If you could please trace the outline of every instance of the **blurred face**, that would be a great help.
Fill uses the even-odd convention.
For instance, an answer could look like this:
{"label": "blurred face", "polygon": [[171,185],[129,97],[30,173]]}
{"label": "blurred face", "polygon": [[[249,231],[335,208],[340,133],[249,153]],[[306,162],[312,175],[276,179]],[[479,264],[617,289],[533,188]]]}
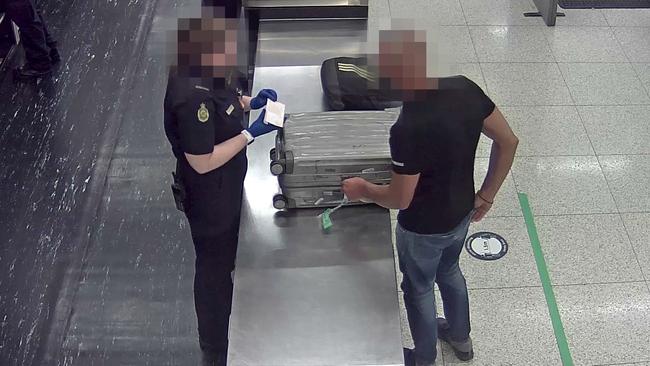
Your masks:
{"label": "blurred face", "polygon": [[212,68],[215,70],[223,69],[226,67],[237,65],[237,25],[236,20],[232,19],[216,18],[199,18],[194,19],[183,19],[179,20],[178,42],[178,61],[179,67],[193,67]]}
{"label": "blurred face", "polygon": [[424,33],[419,31],[390,31],[380,31],[379,52],[378,63],[380,76],[391,80],[396,86],[407,87],[417,84],[426,78],[426,41]]}
{"label": "blurred face", "polygon": [[[201,53],[201,65],[206,66],[232,66],[237,64],[237,31],[230,29],[231,30],[219,31],[214,31],[212,34],[211,47],[208,49],[203,49]],[[203,44],[209,44],[209,40],[208,42]]]}

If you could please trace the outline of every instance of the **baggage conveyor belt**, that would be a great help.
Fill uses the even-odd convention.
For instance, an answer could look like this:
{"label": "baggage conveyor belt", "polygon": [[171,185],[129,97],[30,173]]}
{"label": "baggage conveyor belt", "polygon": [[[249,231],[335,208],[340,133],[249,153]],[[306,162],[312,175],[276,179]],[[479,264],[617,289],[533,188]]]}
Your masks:
{"label": "baggage conveyor belt", "polygon": [[[248,148],[249,168],[245,184],[230,329],[229,366],[330,366],[339,365],[382,366],[403,365],[399,311],[391,235],[389,211],[377,206],[345,207],[333,215],[334,226],[327,235],[321,231],[317,216],[323,209],[307,209],[279,211],[273,208],[272,198],[279,190],[277,178],[269,172],[269,151],[274,145],[274,133],[259,139]],[[327,32],[311,36],[297,33],[295,39],[283,31],[282,22],[260,23],[260,33],[252,95],[263,88],[274,88],[287,106],[287,113],[326,110],[320,84],[320,63],[326,58],[348,54],[351,49],[360,49],[362,40],[355,36],[341,37],[340,49],[331,49],[303,55],[294,53],[292,66],[264,65],[265,54],[281,54],[282,40],[293,50],[299,49],[297,42],[308,42],[307,50],[314,48],[320,36],[327,45]],[[251,120],[257,117],[257,113],[251,113]],[[306,60],[302,66],[298,60]]]}

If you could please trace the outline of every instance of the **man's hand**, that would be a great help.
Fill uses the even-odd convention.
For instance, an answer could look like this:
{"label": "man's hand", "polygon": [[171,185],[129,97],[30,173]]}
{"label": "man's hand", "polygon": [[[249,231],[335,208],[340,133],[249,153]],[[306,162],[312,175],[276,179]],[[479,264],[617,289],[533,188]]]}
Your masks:
{"label": "man's hand", "polygon": [[420,174],[410,175],[401,175],[393,172],[390,185],[379,185],[371,183],[361,178],[351,178],[342,182],[342,189],[350,201],[361,201],[365,203],[375,203],[383,207],[391,209],[407,209],[410,205],[414,195],[419,179]]}
{"label": "man's hand", "polygon": [[345,194],[349,201],[353,202],[362,200],[366,200],[368,182],[361,178],[356,177],[354,178],[347,179],[342,182],[342,190],[344,194]]}
{"label": "man's hand", "polygon": [[478,191],[475,196],[475,203],[474,205],[475,211],[472,217],[472,222],[478,222],[482,220],[491,208],[492,204],[481,197]]}

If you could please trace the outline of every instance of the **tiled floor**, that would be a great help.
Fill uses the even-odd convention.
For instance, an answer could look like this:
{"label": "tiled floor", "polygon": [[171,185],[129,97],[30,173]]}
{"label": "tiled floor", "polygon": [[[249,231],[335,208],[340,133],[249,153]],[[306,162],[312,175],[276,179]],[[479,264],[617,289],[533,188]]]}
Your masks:
{"label": "tiled floor", "polygon": [[[456,70],[476,81],[498,105],[521,140],[513,170],[506,181],[493,210],[484,221],[473,225],[470,231],[489,230],[502,234],[510,243],[510,253],[497,262],[480,262],[464,254],[461,260],[470,290],[475,358],[470,365],[561,365],[559,353],[522,213],[517,198],[517,191],[528,194],[573,360],[576,365],[650,365],[650,243],[650,117],[650,10],[563,10],[568,16],[557,19],[557,27],[546,27],[540,18],[524,18],[521,13],[536,10],[531,0],[385,0],[388,4],[388,14],[397,18],[426,18],[441,25],[437,39],[456,66]],[[490,148],[489,140],[482,139],[477,153],[476,178],[478,186],[486,172]],[[438,365],[459,364],[449,347],[442,345]],[[413,346],[407,326],[403,326],[405,345]]]}

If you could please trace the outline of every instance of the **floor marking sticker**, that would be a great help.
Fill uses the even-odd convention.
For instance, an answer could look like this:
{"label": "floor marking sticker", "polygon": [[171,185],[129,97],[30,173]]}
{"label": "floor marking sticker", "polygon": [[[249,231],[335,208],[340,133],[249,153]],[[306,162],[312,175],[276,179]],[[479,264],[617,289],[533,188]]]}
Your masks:
{"label": "floor marking sticker", "polygon": [[534,220],[533,215],[529,203],[528,196],[524,193],[519,193],[518,196],[526,224],[528,233],[534,254],[535,260],[543,288],[556,340],[563,366],[572,366],[573,362],[567,339],[557,305],[550,278],[542,250]]}

